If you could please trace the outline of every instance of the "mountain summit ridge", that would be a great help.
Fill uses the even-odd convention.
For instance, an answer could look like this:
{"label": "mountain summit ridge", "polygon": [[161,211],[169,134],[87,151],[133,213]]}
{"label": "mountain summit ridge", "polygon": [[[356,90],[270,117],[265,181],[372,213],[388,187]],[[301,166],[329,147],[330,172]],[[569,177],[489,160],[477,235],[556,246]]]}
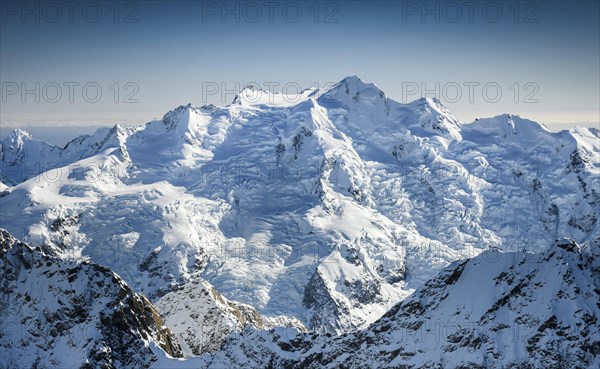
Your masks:
{"label": "mountain summit ridge", "polygon": [[153,303],[200,276],[227,299],[251,306],[267,318],[282,316],[297,319],[308,328],[336,335],[367,326],[453,261],[475,256],[487,249],[541,252],[556,238],[569,237],[581,244],[599,237],[597,208],[600,203],[600,147],[596,130],[580,129],[556,133],[516,116],[502,115],[463,125],[436,100],[428,98],[404,105],[388,98],[374,85],[350,76],[319,96],[306,89],[293,104],[280,94],[277,100],[197,108],[189,104],[175,108],[160,119],[135,128],[115,127],[77,138],[63,148],[41,151],[26,145],[2,157],[1,182],[12,187],[0,189],[0,226],[27,242],[75,259],[86,257],[115,271],[135,289],[147,295]]}

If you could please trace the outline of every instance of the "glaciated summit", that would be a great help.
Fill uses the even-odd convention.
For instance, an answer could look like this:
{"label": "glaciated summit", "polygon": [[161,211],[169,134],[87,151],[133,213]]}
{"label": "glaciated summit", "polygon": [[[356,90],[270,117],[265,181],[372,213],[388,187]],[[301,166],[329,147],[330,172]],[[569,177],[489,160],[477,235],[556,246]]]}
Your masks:
{"label": "glaciated summit", "polygon": [[[74,139],[64,149],[32,143],[21,133],[23,145],[3,143],[2,182],[11,186],[0,195],[0,225],[23,240],[73,259],[88,258],[115,271],[135,290],[146,294],[153,303],[201,277],[227,299],[250,306],[267,319],[284,315],[322,333],[340,334],[371,324],[451,262],[475,256],[491,247],[506,251],[544,252],[555,239],[567,237],[581,244],[598,239],[600,170],[598,131],[584,128],[553,133],[537,123],[508,114],[463,124],[438,101],[427,97],[404,105],[389,98],[376,86],[352,76],[323,91],[304,90],[293,103],[286,95],[270,93],[261,100],[198,108],[188,104],[171,110],[163,118],[136,128],[117,127]],[[37,178],[13,175],[23,167],[36,168],[39,157],[40,168],[60,168]]]}

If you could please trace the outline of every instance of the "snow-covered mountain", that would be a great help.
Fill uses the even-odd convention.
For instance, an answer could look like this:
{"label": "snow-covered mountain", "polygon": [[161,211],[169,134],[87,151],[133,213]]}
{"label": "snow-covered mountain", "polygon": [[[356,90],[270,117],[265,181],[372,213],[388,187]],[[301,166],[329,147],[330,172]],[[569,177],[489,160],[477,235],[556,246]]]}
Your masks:
{"label": "snow-covered mountain", "polygon": [[[581,244],[599,238],[600,131],[580,128],[554,133],[537,123],[507,114],[464,125],[436,99],[420,99],[407,105],[392,101],[376,86],[350,76],[328,90],[306,90],[295,96],[272,94],[255,89],[244,89],[228,107],[180,105],[161,119],[133,129],[118,127],[77,138],[61,149],[31,139],[25,132],[15,132],[2,142],[2,181],[12,186],[0,196],[0,225],[21,239],[71,260],[86,258],[110,268],[155,304],[182,291],[181,301],[203,279],[227,299],[253,308],[266,319],[299,320],[307,329],[336,335],[368,326],[453,261],[473,257],[490,248],[512,251],[544,252],[556,239],[568,237]],[[177,321],[175,309],[161,312],[166,321]]]}
{"label": "snow-covered mountain", "polygon": [[146,368],[159,359],[182,357],[182,350],[176,338],[163,324],[155,309],[147,298],[132,291],[122,279],[107,268],[88,261],[77,262],[64,260],[18,241],[7,232],[0,228],[0,290],[2,294],[0,301],[0,368]]}
{"label": "snow-covered mountain", "polygon": [[277,330],[268,333],[249,330],[231,336],[218,354],[202,356],[195,364],[203,368],[243,367],[254,368],[280,367],[291,368],[568,368],[597,368],[600,364],[600,249],[600,241],[581,247],[571,240],[562,240],[542,253],[535,254],[512,252],[504,253],[496,249],[486,251],[472,259],[453,263],[402,302],[395,306],[380,319],[365,329],[334,337]]}
{"label": "snow-covered mountain", "polygon": [[131,128],[122,127],[117,125],[112,128],[100,128],[92,135],[79,136],[68,143],[62,148],[33,138],[28,132],[16,129],[0,142],[0,156],[1,168],[0,179],[7,184],[17,184],[46,171],[71,164],[82,158],[93,156],[109,148],[113,149],[122,145],[122,140],[132,132]]}
{"label": "snow-covered mountain", "polygon": [[[280,321],[271,325],[252,308],[227,301],[205,281],[188,284],[186,294],[167,293],[159,303],[172,321],[164,321],[186,335],[184,340],[201,344],[201,355],[181,360],[182,351],[176,339],[158,317],[158,312],[144,296],[135,293],[116,275],[106,268],[87,261],[77,263],[60,259],[23,244],[1,229],[2,303],[0,348],[2,368],[49,367],[106,368],[267,368],[274,367],[297,368],[515,368],[596,368],[600,360],[600,239],[580,246],[572,240],[560,240],[543,253],[502,252],[496,249],[486,251],[474,258],[454,262],[367,328],[333,337],[329,334],[308,333],[297,327],[284,328]],[[183,333],[181,324],[191,315],[197,324],[186,323],[187,331]]]}
{"label": "snow-covered mountain", "polygon": [[162,297],[156,304],[156,308],[165,319],[165,323],[180,340],[186,356],[192,356],[215,352],[219,350],[227,336],[233,332],[239,332],[247,326],[251,326],[254,330],[266,330],[276,327],[293,327],[301,331],[306,331],[305,327],[297,320],[284,317],[268,318],[261,316],[257,310],[250,306],[227,300],[212,286],[201,278],[190,282],[178,289]]}

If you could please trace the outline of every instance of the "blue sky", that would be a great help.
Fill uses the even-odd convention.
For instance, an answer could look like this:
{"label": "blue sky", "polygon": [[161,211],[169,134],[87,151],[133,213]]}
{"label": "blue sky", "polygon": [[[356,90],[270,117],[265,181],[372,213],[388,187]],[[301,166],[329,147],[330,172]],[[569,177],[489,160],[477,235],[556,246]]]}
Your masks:
{"label": "blue sky", "polygon": [[[152,1],[115,3],[111,1],[74,2],[71,9],[62,2],[6,2],[2,3],[0,23],[0,78],[2,82],[1,136],[10,128],[35,126],[44,137],[44,128],[69,125],[85,130],[99,125],[144,123],[181,104],[230,103],[235,89],[251,82],[278,90],[331,84],[348,75],[357,75],[367,82],[375,82],[389,97],[406,102],[420,97],[437,95],[460,120],[468,122],[475,118],[509,112],[543,122],[554,128],[578,125],[597,126],[599,121],[600,81],[600,9],[597,1],[527,1],[439,2],[435,1],[269,2],[246,2]],[[208,85],[219,89],[216,94],[208,95]],[[22,94],[24,88],[36,92]]]}

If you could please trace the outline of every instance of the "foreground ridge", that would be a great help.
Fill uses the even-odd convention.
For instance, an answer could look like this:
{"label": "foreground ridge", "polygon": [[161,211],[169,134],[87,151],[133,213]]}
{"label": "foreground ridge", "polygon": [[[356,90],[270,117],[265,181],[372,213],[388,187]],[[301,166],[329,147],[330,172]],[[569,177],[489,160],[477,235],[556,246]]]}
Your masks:
{"label": "foreground ridge", "polygon": [[600,241],[580,246],[571,240],[561,240],[542,254],[518,253],[506,253],[496,250],[487,251],[472,259],[453,263],[409,297],[395,306],[380,319],[364,330],[348,333],[336,338],[306,334],[288,335],[273,331],[268,335],[249,330],[231,337],[219,353],[206,360],[208,368],[245,366],[250,367],[325,368],[439,368],[563,368],[567,367],[590,368],[597,367],[600,362],[600,303]]}
{"label": "foreground ridge", "polygon": [[1,368],[99,368],[146,368],[160,357],[182,357],[181,347],[169,329],[164,326],[155,308],[143,295],[134,293],[122,279],[107,268],[88,261],[78,262],[66,261],[20,242],[4,230],[0,229],[0,283],[2,295],[0,350]]}

